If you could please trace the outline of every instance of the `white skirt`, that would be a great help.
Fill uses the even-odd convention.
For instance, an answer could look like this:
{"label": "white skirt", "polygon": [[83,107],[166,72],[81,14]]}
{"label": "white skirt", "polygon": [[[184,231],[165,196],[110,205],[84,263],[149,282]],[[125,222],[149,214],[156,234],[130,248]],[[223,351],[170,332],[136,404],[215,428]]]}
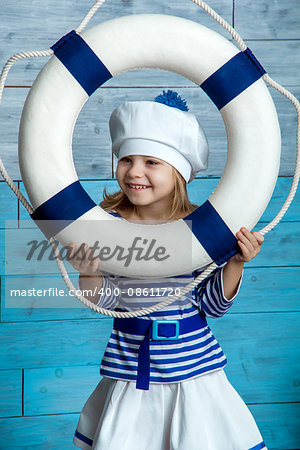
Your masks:
{"label": "white skirt", "polygon": [[266,450],[262,437],[249,410],[239,395],[229,382],[223,370],[219,370],[183,382],[167,384],[150,384],[149,391],[137,390],[134,382],[116,380],[104,377],[87,401],[81,413],[73,442],[79,448],[89,450],[228,450]]}

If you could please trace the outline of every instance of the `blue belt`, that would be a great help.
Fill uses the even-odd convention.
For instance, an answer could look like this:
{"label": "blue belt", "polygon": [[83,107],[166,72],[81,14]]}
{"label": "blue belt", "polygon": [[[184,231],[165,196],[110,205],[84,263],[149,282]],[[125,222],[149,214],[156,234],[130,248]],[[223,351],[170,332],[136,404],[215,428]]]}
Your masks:
{"label": "blue belt", "polygon": [[155,320],[155,321],[137,318],[123,319],[114,318],[114,329],[122,332],[144,336],[139,348],[138,355],[138,363],[136,389],[149,390],[150,372],[150,340],[157,340],[161,341],[168,340],[178,340],[179,336],[202,328],[207,326],[206,319],[199,314],[194,315],[194,316],[178,320]]}

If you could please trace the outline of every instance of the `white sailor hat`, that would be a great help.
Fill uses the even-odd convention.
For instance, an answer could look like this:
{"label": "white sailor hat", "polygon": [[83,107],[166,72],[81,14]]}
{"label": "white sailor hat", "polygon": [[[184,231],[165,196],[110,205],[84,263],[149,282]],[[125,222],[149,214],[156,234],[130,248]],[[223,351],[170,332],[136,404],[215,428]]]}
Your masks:
{"label": "white sailor hat", "polygon": [[112,112],[109,122],[110,132],[112,143],[112,150],[118,159],[131,155],[143,155],[156,157],[169,163],[179,171],[187,183],[193,180],[198,172],[207,169],[209,148],[205,134],[195,115],[189,112],[185,101],[180,98],[176,92],[168,90],[153,101],[146,101],[126,102],[122,104]]}

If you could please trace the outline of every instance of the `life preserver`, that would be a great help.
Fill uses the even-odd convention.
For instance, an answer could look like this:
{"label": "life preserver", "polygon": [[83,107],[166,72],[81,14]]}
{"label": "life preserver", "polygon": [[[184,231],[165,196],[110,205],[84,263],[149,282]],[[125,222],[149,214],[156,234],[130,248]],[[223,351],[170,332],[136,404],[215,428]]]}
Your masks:
{"label": "life preserver", "polygon": [[[22,114],[19,137],[19,159],[22,178],[30,200],[35,210],[32,217],[47,236],[53,236],[63,245],[86,242],[92,247],[97,241],[102,270],[130,277],[164,277],[191,272],[214,261],[221,263],[233,255],[236,242],[235,234],[242,225],[252,229],[263,213],[270,199],[278,176],[281,143],[279,126],[275,107],[262,77],[264,70],[249,50],[242,52],[222,36],[195,22],[174,16],[156,15],[133,15],[115,19],[86,30],[81,35],[71,32],[52,47],[55,54],[40,72],[29,93]],[[158,68],[179,73],[202,87],[219,109],[225,123],[228,140],[228,157],[223,175],[216,189],[205,203],[184,219],[158,225],[135,224],[110,215],[96,204],[81,186],[74,167],[72,155],[72,135],[77,116],[90,95],[110,77],[138,68]]]}

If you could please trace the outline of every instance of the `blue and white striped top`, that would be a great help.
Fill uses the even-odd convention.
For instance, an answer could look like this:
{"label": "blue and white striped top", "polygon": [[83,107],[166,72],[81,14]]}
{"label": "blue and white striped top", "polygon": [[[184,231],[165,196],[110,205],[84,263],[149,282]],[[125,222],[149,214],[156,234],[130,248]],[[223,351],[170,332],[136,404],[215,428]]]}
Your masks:
{"label": "blue and white striped top", "polygon": [[[223,368],[226,364],[226,357],[205,321],[204,326],[194,331],[179,335],[178,340],[150,340],[150,383],[167,383],[180,382],[210,372]],[[130,311],[151,305],[163,300],[170,291],[174,295],[174,290],[182,288],[200,274],[203,269],[193,272],[193,273],[155,280],[151,279],[134,280],[130,278],[103,273],[103,293],[99,300],[98,305],[106,308]],[[222,274],[224,265],[222,265],[207,278],[192,290],[173,303],[161,310],[139,318],[139,320],[179,320],[198,315],[215,318],[223,316],[232,304],[239,290],[241,282],[235,295],[230,301],[224,296]],[[112,378],[129,381],[137,381],[138,353],[143,336],[132,333],[126,333],[113,328],[101,365],[100,374]],[[153,296],[153,294],[160,294],[160,296]]]}

